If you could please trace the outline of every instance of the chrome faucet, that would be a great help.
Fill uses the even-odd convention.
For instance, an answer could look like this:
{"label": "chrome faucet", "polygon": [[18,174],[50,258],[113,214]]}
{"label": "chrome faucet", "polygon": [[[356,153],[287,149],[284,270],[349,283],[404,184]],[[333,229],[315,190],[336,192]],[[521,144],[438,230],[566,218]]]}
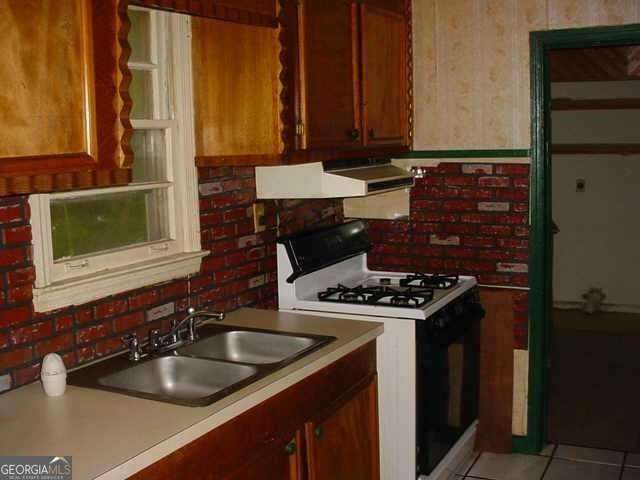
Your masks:
{"label": "chrome faucet", "polygon": [[[223,321],[226,315],[222,312],[217,312],[197,311],[191,306],[187,311],[187,316],[179,322],[173,321],[170,329],[167,333],[161,334],[159,329],[152,329],[149,333],[149,342],[144,348],[140,343],[136,333],[129,334],[122,337],[122,341],[129,351],[129,359],[132,361],[138,361],[147,356],[155,353],[159,353],[180,346],[184,343],[192,343],[196,341],[198,337],[197,332],[197,318],[212,318],[218,321]],[[180,331],[186,323],[188,335],[185,340],[180,339]]]}

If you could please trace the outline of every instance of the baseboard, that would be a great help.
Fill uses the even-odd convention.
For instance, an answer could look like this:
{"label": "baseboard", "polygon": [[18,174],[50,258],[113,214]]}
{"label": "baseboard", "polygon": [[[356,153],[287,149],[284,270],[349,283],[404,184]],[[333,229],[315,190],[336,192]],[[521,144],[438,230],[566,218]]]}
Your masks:
{"label": "baseboard", "polygon": [[[624,313],[640,313],[640,305],[609,304],[605,304],[600,305],[600,310],[605,312]],[[581,310],[583,308],[584,302],[572,301],[553,301],[553,309],[569,310],[573,310],[577,309]]]}
{"label": "baseboard", "polygon": [[420,475],[419,480],[451,480],[455,478],[460,478],[459,473],[460,467],[472,457],[474,453],[474,449],[477,426],[477,420],[469,426],[465,432],[433,471],[428,475]]}

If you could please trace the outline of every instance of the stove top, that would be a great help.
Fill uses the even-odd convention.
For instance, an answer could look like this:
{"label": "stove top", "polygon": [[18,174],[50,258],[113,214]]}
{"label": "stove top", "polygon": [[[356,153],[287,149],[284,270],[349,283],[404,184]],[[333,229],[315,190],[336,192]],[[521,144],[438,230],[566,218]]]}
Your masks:
{"label": "stove top", "polygon": [[416,286],[435,289],[448,289],[456,286],[459,282],[459,275],[440,274],[436,274],[414,273],[407,276],[399,281],[400,286]]}
{"label": "stove top", "polygon": [[371,305],[392,306],[412,308],[421,308],[433,300],[434,292],[432,288],[412,287],[393,287],[381,285],[374,286],[360,285],[353,287],[349,287],[339,284],[335,287],[331,287],[318,293],[318,300],[323,301],[341,303]]}

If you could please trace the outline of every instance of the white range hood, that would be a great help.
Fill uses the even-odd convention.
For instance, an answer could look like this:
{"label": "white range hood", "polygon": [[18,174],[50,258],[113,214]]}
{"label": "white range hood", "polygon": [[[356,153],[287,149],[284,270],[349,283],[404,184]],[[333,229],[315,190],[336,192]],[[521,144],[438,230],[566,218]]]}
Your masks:
{"label": "white range hood", "polygon": [[256,190],[258,199],[283,199],[360,197],[408,188],[414,186],[414,176],[402,168],[392,165],[390,159],[363,159],[326,165],[321,162],[317,162],[297,165],[262,167],[256,167]]}

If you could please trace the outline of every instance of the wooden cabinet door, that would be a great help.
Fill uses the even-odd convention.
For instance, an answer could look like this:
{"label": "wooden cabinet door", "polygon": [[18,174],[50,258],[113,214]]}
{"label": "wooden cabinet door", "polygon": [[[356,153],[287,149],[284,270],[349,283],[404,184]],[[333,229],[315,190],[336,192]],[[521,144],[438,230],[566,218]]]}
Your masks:
{"label": "wooden cabinet door", "polygon": [[274,442],[255,454],[251,460],[229,475],[223,478],[226,480],[303,480],[301,470],[302,466],[301,457],[303,436],[301,432],[289,442],[285,444],[279,441]]}
{"label": "wooden cabinet door", "polygon": [[194,18],[192,22],[193,61],[196,161],[199,166],[219,163],[240,165],[256,163],[256,159],[264,162],[265,158],[271,163],[277,163],[281,149],[279,114],[280,113],[278,75],[279,70],[277,29],[238,24],[205,18]]}
{"label": "wooden cabinet door", "polygon": [[[108,174],[98,182],[103,184],[127,182],[128,175],[120,176],[116,182],[110,172],[130,165],[131,153],[127,146],[130,129],[122,80],[129,73],[119,63],[125,31],[122,19],[125,2],[120,0],[45,0],[30,2],[1,0],[0,5],[0,23],[2,30],[0,41],[0,156],[1,194],[29,192],[92,186],[90,170],[102,170]],[[81,179],[54,174],[81,172]]]}
{"label": "wooden cabinet door", "polygon": [[345,147],[361,145],[359,85],[358,72],[358,43],[357,6],[351,0],[301,0],[298,14],[299,26],[299,92],[298,132],[303,136],[297,147],[305,149],[319,149],[335,147]]}
{"label": "wooden cabinet door", "polygon": [[407,58],[407,44],[406,21],[404,16],[390,11],[366,5],[361,5],[363,92],[363,120],[364,140],[366,145],[408,144],[408,119],[407,106],[408,88],[407,73],[408,69]]}
{"label": "wooden cabinet door", "polygon": [[399,13],[404,13],[406,8],[405,0],[361,0],[361,3],[368,5],[377,7],[393,11]]}
{"label": "wooden cabinet door", "polygon": [[340,479],[359,480],[368,480],[379,479],[379,451],[377,409],[377,383],[375,378],[368,385],[349,400],[332,411],[305,425],[305,434],[307,442],[307,459],[309,480],[336,480]]}

